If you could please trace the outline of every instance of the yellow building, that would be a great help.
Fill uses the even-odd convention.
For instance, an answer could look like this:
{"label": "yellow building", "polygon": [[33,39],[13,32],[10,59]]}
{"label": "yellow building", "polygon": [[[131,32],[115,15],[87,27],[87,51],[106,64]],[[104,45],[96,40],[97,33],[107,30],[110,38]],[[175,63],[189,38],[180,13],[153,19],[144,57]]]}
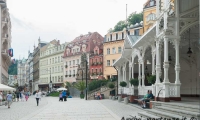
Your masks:
{"label": "yellow building", "polygon": [[143,11],[143,20],[144,32],[148,30],[148,29],[152,27],[156,20],[156,1],[154,0],[149,0],[144,4]]}
{"label": "yellow building", "polygon": [[103,70],[105,79],[115,78],[117,77],[117,73],[116,69],[112,66],[115,61],[120,58],[122,50],[123,50],[124,40],[126,36],[126,34],[131,35],[139,36],[143,34],[143,22],[139,23],[134,24],[136,25],[130,25],[132,26],[128,27],[128,33],[126,33],[126,29],[125,29],[121,31],[114,32],[110,32],[105,35],[103,47],[104,63]]}

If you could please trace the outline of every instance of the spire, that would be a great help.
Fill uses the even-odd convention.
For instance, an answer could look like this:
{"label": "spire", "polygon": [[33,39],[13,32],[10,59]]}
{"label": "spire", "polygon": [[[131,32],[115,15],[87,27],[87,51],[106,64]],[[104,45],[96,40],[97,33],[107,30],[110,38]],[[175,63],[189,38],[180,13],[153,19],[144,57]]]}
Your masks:
{"label": "spire", "polygon": [[41,41],[40,37],[39,35],[38,43],[42,42]]}

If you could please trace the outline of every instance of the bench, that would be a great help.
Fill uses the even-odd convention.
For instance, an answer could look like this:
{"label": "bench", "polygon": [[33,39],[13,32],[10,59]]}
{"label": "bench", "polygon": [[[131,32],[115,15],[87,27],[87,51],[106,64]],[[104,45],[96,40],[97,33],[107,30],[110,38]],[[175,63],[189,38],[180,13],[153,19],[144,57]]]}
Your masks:
{"label": "bench", "polygon": [[[143,98],[139,98],[141,99],[134,99],[135,102],[140,106]],[[146,102],[146,108],[150,108],[150,101],[154,101],[154,99],[150,99],[149,102]]]}

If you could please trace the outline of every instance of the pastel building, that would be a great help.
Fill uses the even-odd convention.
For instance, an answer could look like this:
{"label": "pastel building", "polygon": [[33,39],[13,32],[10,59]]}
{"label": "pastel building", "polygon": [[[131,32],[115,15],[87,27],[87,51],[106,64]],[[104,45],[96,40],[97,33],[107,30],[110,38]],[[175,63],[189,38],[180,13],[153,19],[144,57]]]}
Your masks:
{"label": "pastel building", "polygon": [[[98,44],[101,44],[103,40],[103,37],[97,32],[88,32],[88,34],[82,35],[81,35],[77,37],[71,42],[66,46],[63,57],[63,61],[65,68],[64,72],[65,78],[64,76],[64,81],[72,82],[76,82],[77,76],[76,78],[76,74],[78,73],[78,66],[79,66],[81,62],[85,62],[83,61],[81,61],[81,57],[85,52],[85,58],[88,62],[89,64],[89,55],[94,51],[94,47]],[[79,79],[80,81],[82,77],[79,76],[78,80]],[[83,74],[79,74],[81,75]],[[84,70],[83,71],[84,73]]]}
{"label": "pastel building", "polygon": [[63,80],[64,76],[63,73],[64,69],[63,62],[63,57],[62,59],[63,52],[67,43],[60,44],[60,40],[52,40],[52,41],[48,43],[48,44],[44,46],[40,49],[39,70],[40,70],[39,75],[39,85],[38,85],[40,90],[44,91],[48,91],[50,90],[49,85],[50,82],[52,82],[52,89],[58,88],[62,86],[63,84]]}

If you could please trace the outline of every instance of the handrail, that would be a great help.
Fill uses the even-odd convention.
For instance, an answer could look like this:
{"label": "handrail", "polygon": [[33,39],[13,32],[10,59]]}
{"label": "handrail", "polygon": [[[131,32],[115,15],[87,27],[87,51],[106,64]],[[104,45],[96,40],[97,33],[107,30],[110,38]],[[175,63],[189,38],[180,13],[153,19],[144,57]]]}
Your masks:
{"label": "handrail", "polygon": [[[160,93],[162,90],[164,90],[166,89],[161,89],[158,93],[158,97],[157,95],[158,98]],[[157,101],[157,100],[156,99],[156,101]]]}

